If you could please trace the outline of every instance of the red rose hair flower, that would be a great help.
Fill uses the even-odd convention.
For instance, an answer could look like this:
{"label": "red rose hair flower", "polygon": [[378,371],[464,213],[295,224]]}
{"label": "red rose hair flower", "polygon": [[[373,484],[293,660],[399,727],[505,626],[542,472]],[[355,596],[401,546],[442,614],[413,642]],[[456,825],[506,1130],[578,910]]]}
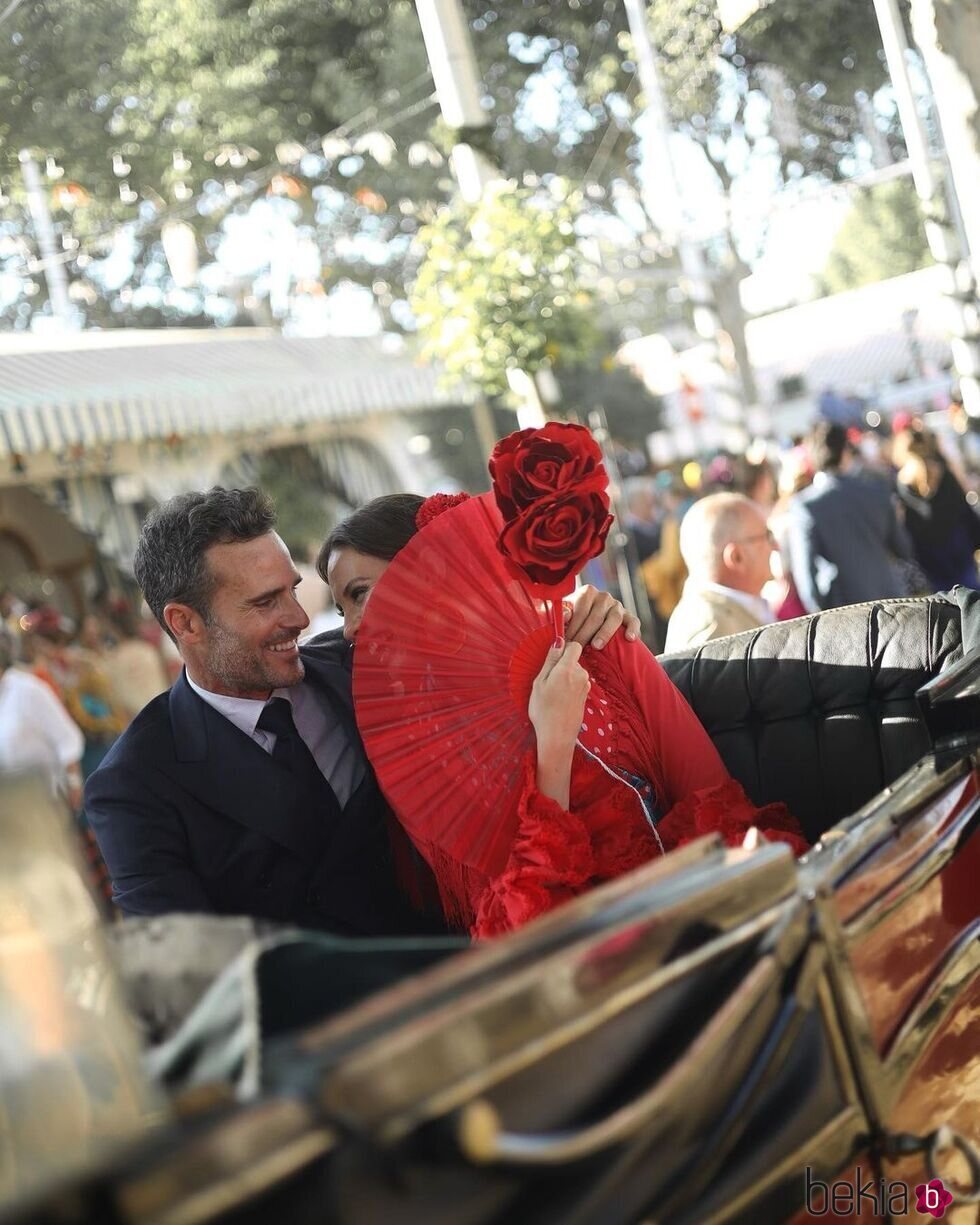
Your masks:
{"label": "red rose hair flower", "polygon": [[498,443],[489,461],[489,469],[497,504],[505,520],[511,520],[542,498],[555,497],[570,489],[604,491],[608,482],[601,451],[585,426],[548,421],[543,427],[523,430],[511,434]]}
{"label": "red rose hair flower", "polygon": [[[494,496],[504,522],[497,545],[509,566],[525,583],[530,583],[541,597],[552,600],[572,590],[575,575],[603,550],[612,519],[609,513],[608,477],[602,461],[602,452],[586,427],[550,421],[542,427],[515,432],[498,443],[489,462]],[[556,633],[560,634],[560,622],[556,621]]]}
{"label": "red rose hair flower", "polygon": [[519,570],[521,576],[536,586],[553,589],[550,594],[554,596],[565,594],[572,589],[574,577],[588,561],[602,553],[611,522],[608,495],[592,481],[591,486],[570,488],[557,496],[542,498],[517,516],[505,523],[498,539],[498,548],[508,562]]}

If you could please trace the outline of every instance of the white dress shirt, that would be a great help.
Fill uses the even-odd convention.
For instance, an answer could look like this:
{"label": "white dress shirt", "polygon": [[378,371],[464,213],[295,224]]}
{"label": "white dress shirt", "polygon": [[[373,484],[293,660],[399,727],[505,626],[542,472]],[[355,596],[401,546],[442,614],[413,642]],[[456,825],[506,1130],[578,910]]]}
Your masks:
{"label": "white dress shirt", "polygon": [[49,685],[30,673],[12,666],[0,675],[0,771],[39,769],[48,777],[53,794],[65,789],[67,770],[79,762],[84,748],[84,735]]}
{"label": "white dress shirt", "polygon": [[[275,690],[269,700],[280,696],[290,702],[297,730],[332,789],[341,807],[345,806],[361,782],[366,772],[366,761],[360,744],[352,744],[346,730],[326,704],[320,700],[307,684],[301,682],[296,685]],[[196,684],[185,670],[188,685],[211,707],[230,721],[269,754],[274,751],[276,735],[258,727],[257,723],[266,705],[266,701],[213,693]]]}

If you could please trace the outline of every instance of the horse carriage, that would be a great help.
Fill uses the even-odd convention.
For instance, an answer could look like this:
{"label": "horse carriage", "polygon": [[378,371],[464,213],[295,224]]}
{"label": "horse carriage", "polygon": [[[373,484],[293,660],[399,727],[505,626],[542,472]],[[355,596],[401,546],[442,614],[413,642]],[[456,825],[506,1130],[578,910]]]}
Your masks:
{"label": "horse carriage", "polygon": [[[176,1225],[259,1222],[431,1225],[791,1222],[822,1216],[881,1222],[925,1210],[957,1222],[976,1221],[980,1194],[980,616],[974,592],[853,607],[741,634],[662,661],[711,734],[729,768],[758,803],[784,799],[817,845],[800,863],[776,843],[734,851],[707,837],[587,895],[506,938],[473,948],[453,940],[349,943],[297,932],[259,933],[174,1032],[140,1063],[115,974],[55,841],[32,859],[37,880],[25,896],[8,859],[0,960],[6,1055],[0,1079],[0,1188],[7,1220]],[[146,950],[152,946],[175,984],[180,968],[163,919],[121,927],[116,954],[137,1006],[153,1014]],[[192,928],[194,964],[229,959],[214,919]],[[3,817],[25,840],[49,837],[42,813]]]}

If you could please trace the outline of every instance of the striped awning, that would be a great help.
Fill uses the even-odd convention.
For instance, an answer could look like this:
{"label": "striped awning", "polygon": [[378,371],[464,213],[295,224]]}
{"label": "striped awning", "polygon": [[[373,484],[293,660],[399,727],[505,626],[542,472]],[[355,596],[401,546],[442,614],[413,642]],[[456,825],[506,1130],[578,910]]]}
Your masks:
{"label": "striped awning", "polygon": [[447,390],[440,385],[438,372],[372,338],[289,339],[263,329],[239,329],[227,331],[129,331],[90,333],[54,338],[9,335],[0,338],[0,452],[28,455],[72,448],[217,434],[260,434],[264,431],[472,402],[473,391],[461,387]]}

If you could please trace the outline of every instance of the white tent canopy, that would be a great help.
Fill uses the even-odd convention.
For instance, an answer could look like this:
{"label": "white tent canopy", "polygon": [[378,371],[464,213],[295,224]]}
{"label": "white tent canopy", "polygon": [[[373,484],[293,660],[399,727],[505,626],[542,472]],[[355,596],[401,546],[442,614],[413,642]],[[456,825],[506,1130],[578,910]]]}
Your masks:
{"label": "white tent canopy", "polygon": [[419,365],[378,338],[289,339],[266,329],[113,331],[62,336],[7,335],[0,337],[0,455],[22,455],[173,438],[228,434],[260,435],[265,431],[471,402],[472,390],[442,388],[436,369]]}

